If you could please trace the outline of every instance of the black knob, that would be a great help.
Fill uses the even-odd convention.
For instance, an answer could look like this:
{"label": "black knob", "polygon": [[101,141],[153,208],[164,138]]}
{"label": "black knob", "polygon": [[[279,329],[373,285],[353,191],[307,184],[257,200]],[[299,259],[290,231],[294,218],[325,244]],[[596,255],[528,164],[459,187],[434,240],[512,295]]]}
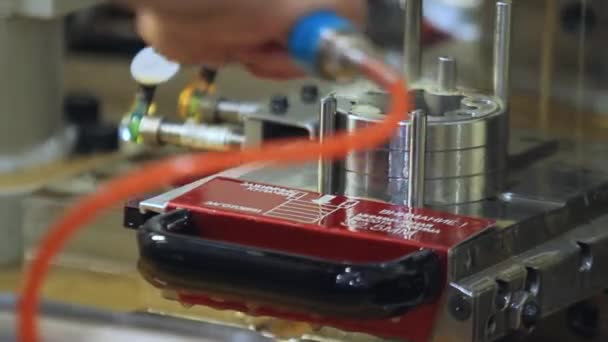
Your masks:
{"label": "black knob", "polygon": [[287,96],[279,95],[277,95],[272,98],[270,106],[271,112],[274,114],[284,114],[288,111],[289,107],[289,100]]}
{"label": "black knob", "polygon": [[94,95],[86,94],[70,94],[64,100],[64,111],[66,119],[69,123],[77,125],[89,125],[98,123],[100,119],[101,106],[99,100]]}
{"label": "black knob", "polygon": [[315,85],[306,85],[301,88],[301,98],[303,102],[308,103],[312,103],[317,101],[319,97],[319,90],[317,86]]}

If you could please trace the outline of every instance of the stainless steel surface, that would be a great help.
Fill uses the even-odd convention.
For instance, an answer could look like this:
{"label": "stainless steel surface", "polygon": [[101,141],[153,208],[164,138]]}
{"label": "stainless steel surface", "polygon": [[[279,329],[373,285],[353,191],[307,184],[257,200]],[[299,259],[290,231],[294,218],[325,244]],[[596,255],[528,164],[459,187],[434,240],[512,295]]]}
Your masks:
{"label": "stainless steel surface", "polygon": [[[425,180],[425,204],[437,207],[441,207],[474,202],[470,199],[481,200],[495,196],[502,188],[501,180],[505,175],[501,173],[494,173],[474,176],[429,180]],[[346,170],[343,174],[345,186],[339,192],[350,196],[376,199],[397,204],[406,204],[409,185],[409,180],[405,178],[372,177]]]}
{"label": "stainless steel surface", "polygon": [[260,110],[261,104],[256,102],[241,101],[229,99],[225,99],[220,97],[208,95],[200,102],[200,111],[202,115],[201,122],[218,124],[219,123],[236,124],[234,125],[243,124],[247,116],[254,114]]}
{"label": "stainless steel surface", "polygon": [[452,92],[456,90],[458,74],[457,73],[457,64],[455,58],[443,56],[438,58],[437,86],[438,90],[442,92]]}
{"label": "stainless steel surface", "polygon": [[162,145],[162,141],[160,139],[160,131],[165,119],[163,117],[155,116],[146,116],[142,118],[139,127],[139,132],[142,139],[145,144],[152,146],[157,146]]}
{"label": "stainless steel surface", "polygon": [[512,4],[510,0],[501,0],[496,2],[496,18],[494,44],[494,64],[493,71],[494,95],[502,100],[505,104],[509,103],[510,92],[511,48],[512,20]]}
{"label": "stainless steel surface", "polygon": [[403,52],[404,59],[403,64],[405,78],[411,84],[417,82],[421,76],[422,70],[422,64],[421,60],[422,56],[422,44],[421,40],[422,20],[422,0],[404,0],[405,22],[405,28]]}
{"label": "stainless steel surface", "polygon": [[[471,149],[450,151],[435,151],[426,155],[426,179],[431,180],[458,177],[464,175],[477,175],[499,171],[506,169],[506,160],[502,155],[489,153],[485,146]],[[395,150],[377,149],[368,151],[350,153],[343,163],[345,170],[370,175],[374,175],[380,178],[384,177],[393,178],[409,178],[408,157],[404,158],[404,150]]]}
{"label": "stainless steel surface", "polygon": [[[545,226],[520,223],[527,227],[527,232],[520,235],[514,235],[508,240],[503,240],[503,244],[510,246],[524,244],[533,246],[520,253],[515,252],[506,260],[464,279],[452,282],[452,296],[465,296],[475,310],[470,322],[474,341],[494,340],[512,333],[531,328],[539,321],[582,300],[602,293],[608,286],[608,262],[608,229],[608,216],[604,215],[586,224],[582,222],[573,226],[563,209],[560,216],[546,219],[562,219],[558,222],[546,222]],[[535,303],[540,309],[539,315],[527,327],[522,310],[527,303]],[[552,239],[542,234],[542,229],[564,229],[563,233]],[[491,246],[484,247],[483,242],[477,242],[476,250],[480,251]],[[607,193],[603,193],[600,203],[605,206]],[[462,262],[462,258],[456,258],[453,262]],[[494,328],[488,330],[490,322]],[[514,228],[508,227],[506,231]]]}
{"label": "stainless steel surface", "polygon": [[[335,123],[338,104],[334,95],[333,94],[322,99],[321,103],[320,118],[319,139],[321,143],[334,134],[335,134]],[[319,192],[323,194],[331,194],[335,187],[333,183],[335,180],[335,169],[333,160],[321,158],[319,162]]]}
{"label": "stainless steel surface", "polygon": [[[502,189],[506,165],[506,149],[507,139],[505,131],[506,122],[504,112],[496,99],[476,94],[459,93],[444,96],[427,91],[418,90],[416,94],[416,108],[423,110],[429,109],[429,99],[435,103],[443,102],[445,111],[427,117],[428,123],[426,138],[425,169],[425,190],[424,203],[439,206],[478,201],[494,196]],[[343,161],[335,163],[334,192],[383,200],[407,205],[408,181],[411,160],[409,142],[417,137],[413,132],[411,121],[404,121],[393,139],[387,144],[375,150],[349,153]],[[336,129],[352,132],[381,120],[385,105],[385,99],[382,94],[356,97],[340,97],[338,92],[339,109],[336,119]],[[450,100],[442,101],[442,97]]]}
{"label": "stainless steel surface", "polygon": [[412,135],[410,133],[409,145],[408,182],[407,205],[412,208],[423,208],[425,203],[426,154],[428,118],[425,111],[417,110],[411,114]]}
{"label": "stainless steel surface", "polygon": [[[496,99],[478,94],[468,94],[464,98],[460,98],[456,107],[449,108],[448,113],[437,113],[437,115],[429,116],[428,151],[446,151],[470,149],[488,146],[506,145],[506,137],[503,133],[497,134],[506,123],[501,114],[501,109]],[[339,127],[351,131],[372,125],[384,117],[380,115],[370,116],[365,113],[358,115],[351,112],[361,106],[377,108],[379,113],[383,113],[387,106],[385,93],[362,93],[355,97],[350,95],[342,96],[340,92],[336,92],[339,108],[338,123]],[[400,129],[383,149],[390,150],[407,150],[407,146],[409,130],[409,122],[404,121],[400,125]],[[414,106],[418,109],[425,109],[427,105],[426,99],[427,91],[416,91],[412,95],[416,101]],[[462,105],[465,109],[457,109]]]}
{"label": "stainless steel surface", "polygon": [[220,100],[217,103],[215,116],[219,122],[224,122],[234,124],[242,124],[247,116],[252,115],[259,111],[261,105],[259,103],[242,101]]}
{"label": "stainless steel surface", "polygon": [[[245,146],[258,146],[266,140],[273,138],[273,134],[284,132],[290,132],[291,135],[298,135],[301,137],[308,137],[312,139],[318,137],[319,131],[319,105],[318,101],[305,101],[299,92],[291,91],[285,95],[288,101],[288,109],[283,113],[273,113],[271,109],[272,98],[261,102],[260,106],[256,112],[250,113],[244,118],[244,124]],[[322,92],[321,86],[318,92]]]}
{"label": "stainless steel surface", "polygon": [[234,128],[230,126],[199,124],[194,122],[176,123],[167,122],[163,117],[146,116],[141,119],[139,130],[144,143],[151,145],[161,145],[168,144],[181,147],[203,150],[223,150],[239,148],[243,146],[245,142],[245,137]]}
{"label": "stainless steel surface", "polygon": [[203,150],[218,150],[237,149],[243,146],[245,139],[243,135],[231,127],[227,126],[217,126],[198,124],[188,122],[184,124],[163,124],[159,133],[159,139],[163,142],[172,144],[178,146]]}

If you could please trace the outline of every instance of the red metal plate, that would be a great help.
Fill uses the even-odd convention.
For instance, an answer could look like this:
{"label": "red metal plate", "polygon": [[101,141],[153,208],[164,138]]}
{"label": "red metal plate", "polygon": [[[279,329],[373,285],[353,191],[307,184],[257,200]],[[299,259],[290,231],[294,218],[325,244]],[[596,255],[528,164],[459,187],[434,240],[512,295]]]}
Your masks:
{"label": "red metal plate", "polygon": [[[495,222],[488,220],[441,213],[425,209],[411,209],[406,207],[367,200],[357,199],[340,196],[324,196],[313,192],[224,178],[217,178],[170,202],[173,208],[186,208],[201,212],[211,213],[216,215],[220,213],[250,221],[281,222],[292,227],[314,230],[320,233],[363,236],[372,240],[387,239],[412,243],[419,247],[428,248],[444,252],[475,235],[493,226]],[[248,234],[245,229],[241,234]]]}
{"label": "red metal plate", "polygon": [[[434,250],[444,260],[444,270],[448,251],[473,236],[493,227],[495,222],[488,220],[447,214],[425,209],[415,209],[368,200],[337,196],[325,196],[314,192],[224,178],[216,178],[169,203],[169,209],[188,209],[194,213],[194,220],[202,237],[227,242],[340,261],[367,262],[377,262],[395,259],[423,248]],[[332,326],[346,330],[367,333],[388,338],[397,338],[420,342],[429,339],[440,304],[436,302],[420,307],[398,319],[377,321],[355,321],[313,317],[295,313],[289,313],[269,307],[262,307],[253,315],[265,315],[311,322]],[[179,293],[180,301],[192,304],[205,305],[220,309],[245,310],[246,304],[227,301],[219,302],[212,300],[203,294]]]}

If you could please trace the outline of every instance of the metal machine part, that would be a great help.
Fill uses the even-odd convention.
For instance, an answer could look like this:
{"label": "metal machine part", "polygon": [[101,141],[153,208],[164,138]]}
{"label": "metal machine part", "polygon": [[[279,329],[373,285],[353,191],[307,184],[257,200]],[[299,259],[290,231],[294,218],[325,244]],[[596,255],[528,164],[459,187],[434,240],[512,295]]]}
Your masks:
{"label": "metal machine part", "polygon": [[[411,120],[404,121],[398,133],[387,145],[372,151],[350,153],[343,161],[332,164],[324,163],[323,168],[334,168],[323,173],[323,177],[336,177],[331,180],[322,179],[320,183],[333,185],[328,193],[342,193],[353,196],[373,198],[400,204],[441,206],[478,201],[495,196],[503,187],[507,161],[508,127],[508,101],[510,33],[510,2],[500,1],[496,2],[495,79],[495,95],[484,95],[457,88],[457,63],[452,57],[440,57],[438,61],[437,81],[420,80],[420,51],[419,28],[421,13],[421,0],[407,1],[408,25],[405,48],[405,74],[414,84],[415,109],[410,115],[417,118],[417,111],[422,111],[428,115],[428,127],[423,130]],[[374,92],[342,96],[337,92],[338,105],[335,111],[333,125],[334,131],[322,130],[322,135],[332,134],[336,131],[351,132],[382,120],[386,107],[385,94]],[[417,191],[422,199],[413,203],[408,202],[408,195]],[[326,111],[322,114],[325,122],[333,114]],[[414,170],[425,173],[419,177]],[[421,187],[425,188],[423,197],[420,191]],[[426,167],[417,166],[424,161]],[[425,149],[424,157],[419,154]]]}
{"label": "metal machine part", "polygon": [[[426,142],[425,203],[429,205],[448,205],[456,203],[473,202],[494,196],[502,187],[506,163],[506,150],[507,138],[505,130],[506,116],[499,102],[494,98],[480,95],[451,95],[447,97],[418,91],[413,94],[417,100],[417,108],[429,112],[426,138],[422,142]],[[409,140],[417,137],[411,129],[411,122],[403,122],[397,135],[385,146],[375,150],[351,153],[342,161],[329,166],[335,170],[327,173],[336,177],[331,182],[334,186],[330,193],[344,193],[349,195],[375,198],[395,203],[407,203],[408,185],[410,174]],[[334,114],[336,131],[353,131],[381,120],[385,100],[382,94],[369,94],[367,98],[338,98],[338,109]],[[429,103],[437,104],[444,116],[432,109]],[[457,103],[459,107],[447,107],[448,102]]]}
{"label": "metal machine part", "polygon": [[[550,141],[508,134],[511,1],[496,1],[493,94],[480,94],[458,87],[456,60],[445,56],[439,59],[436,81],[420,79],[419,42],[420,1],[406,1],[410,26],[406,28],[405,75],[414,82],[416,105],[412,120],[403,121],[395,138],[379,149],[350,155],[342,162],[319,161],[318,167],[309,165],[286,169],[266,165],[231,170],[141,202],[135,209],[140,218],[130,226],[143,226],[140,231],[142,273],[164,290],[175,285],[174,298],[187,303],[235,309],[254,315],[259,314],[329,325],[348,331],[364,332],[385,338],[405,338],[415,341],[429,341],[429,321],[433,322],[432,340],[492,341],[531,331],[544,319],[602,293],[608,286],[607,265],[608,237],[604,228],[607,223],[608,192],[606,162],[595,157],[608,152],[605,145],[574,146],[571,141]],[[359,273],[359,264],[351,264],[338,275],[329,271],[331,280],[348,279],[344,292],[332,287],[333,299],[351,298],[337,310],[318,309],[323,317],[293,314],[319,301],[320,285],[307,292],[292,284],[282,289],[278,281],[263,279],[249,282],[246,276],[251,268],[272,275],[299,271],[298,265],[313,273],[337,261],[365,261],[370,266],[379,259],[386,261],[390,248],[377,248],[375,238],[351,226],[348,218],[361,213],[354,208],[339,208],[338,218],[329,210],[334,200],[386,204],[390,201],[409,214],[427,210],[402,207],[432,206],[444,213],[479,217],[497,222],[496,227],[465,238],[446,251],[444,294],[434,302],[432,315],[421,315],[420,306],[388,322],[352,320],[344,315],[357,299],[349,286],[374,284]],[[348,93],[339,90],[322,100],[319,128],[321,141],[337,131],[352,131],[381,121],[387,105],[386,94],[367,89]],[[407,219],[391,217],[393,210],[363,213],[371,230],[390,234],[382,241],[409,240],[393,224],[412,224]],[[191,254],[201,250],[234,262],[237,256],[248,255],[254,264],[243,270],[238,263],[228,263],[232,272],[221,274],[214,267]],[[274,291],[273,295],[290,297],[278,309],[247,305],[251,299]],[[149,226],[175,216],[164,228],[154,230]],[[274,196],[293,203],[295,207],[273,202]],[[261,197],[242,195],[248,186]],[[232,300],[216,299],[214,291],[226,294]],[[235,298],[234,289],[254,295]],[[357,270],[356,278],[346,277],[347,269]],[[301,191],[306,200],[287,198]],[[218,281],[222,286],[209,287],[205,280]],[[315,255],[317,263],[312,263],[301,255]],[[175,243],[176,233],[189,242]],[[355,244],[350,238],[364,240],[365,246]],[[173,210],[185,208],[191,216]],[[320,195],[306,192],[319,188]],[[285,109],[284,100],[275,107]],[[147,220],[160,212],[160,218]],[[332,62],[331,53],[323,57]],[[285,258],[294,264],[284,265]],[[387,270],[395,264],[386,263]]]}
{"label": "metal machine part", "polygon": [[281,313],[294,319],[387,337],[426,341],[432,329],[429,318],[438,310],[437,301],[447,269],[443,263],[454,246],[493,227],[494,221],[435,212],[424,209],[414,211],[403,206],[338,196],[327,196],[309,191],[221,177],[212,177],[165,195],[144,201],[126,210],[125,225],[137,229],[140,252],[140,271],[149,282],[163,290],[174,290],[181,302],[243,311],[238,299],[248,298],[245,306],[255,308],[244,311],[251,315],[281,317]]}
{"label": "metal machine part", "polygon": [[[599,295],[608,287],[605,243],[606,205],[608,201],[606,161],[595,158],[596,154],[608,152],[605,145],[590,145],[580,148],[567,141],[540,140],[531,144],[529,134],[513,135],[511,146],[511,161],[523,158],[528,161],[510,170],[509,183],[513,185],[496,200],[485,200],[475,204],[462,204],[444,208],[445,211],[495,219],[499,221],[499,229],[489,231],[452,249],[448,258],[448,291],[442,299],[441,312],[436,316],[435,341],[449,337],[464,341],[493,341],[502,337],[529,331],[554,313],[562,311],[584,299]],[[312,165],[286,169],[262,165],[227,171],[214,177],[234,177],[253,182],[262,182],[298,189],[315,190],[317,185],[316,168]],[[158,212],[171,210],[169,203],[210,180],[206,179],[141,203],[142,209]],[[547,151],[548,145],[555,146]]]}
{"label": "metal machine part", "polygon": [[[143,116],[139,125],[139,133],[141,137],[141,142],[155,146],[166,144],[188,148],[206,150],[223,150],[251,146],[257,146],[264,142],[278,138],[299,137],[307,137],[311,139],[318,137],[318,104],[320,89],[316,84],[303,85],[299,93],[284,95],[277,95],[265,101],[253,102],[241,101],[211,96],[196,100],[197,111],[201,114],[197,120],[189,119],[184,122],[173,122],[161,117],[153,115]],[[132,139],[131,135],[127,134],[126,140]]]}
{"label": "metal machine part", "polygon": [[205,150],[223,150],[236,148],[240,148],[245,142],[243,135],[233,128],[225,126],[215,126],[198,124],[193,122],[179,123],[171,123],[160,117],[150,116],[146,116],[141,119],[140,128],[140,133],[144,143],[150,145],[162,145],[169,144],[176,146]]}

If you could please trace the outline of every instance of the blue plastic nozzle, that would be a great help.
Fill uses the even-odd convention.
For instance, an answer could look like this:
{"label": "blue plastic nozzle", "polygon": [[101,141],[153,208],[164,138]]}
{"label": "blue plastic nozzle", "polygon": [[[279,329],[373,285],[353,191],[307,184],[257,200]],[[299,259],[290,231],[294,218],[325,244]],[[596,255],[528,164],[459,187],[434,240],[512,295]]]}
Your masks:
{"label": "blue plastic nozzle", "polygon": [[321,54],[321,50],[324,32],[331,31],[339,32],[348,31],[354,31],[355,27],[347,19],[343,18],[333,11],[318,11],[301,18],[294,26],[291,32],[288,43],[290,53],[293,58],[308,71],[315,73],[319,70],[319,57]]}

